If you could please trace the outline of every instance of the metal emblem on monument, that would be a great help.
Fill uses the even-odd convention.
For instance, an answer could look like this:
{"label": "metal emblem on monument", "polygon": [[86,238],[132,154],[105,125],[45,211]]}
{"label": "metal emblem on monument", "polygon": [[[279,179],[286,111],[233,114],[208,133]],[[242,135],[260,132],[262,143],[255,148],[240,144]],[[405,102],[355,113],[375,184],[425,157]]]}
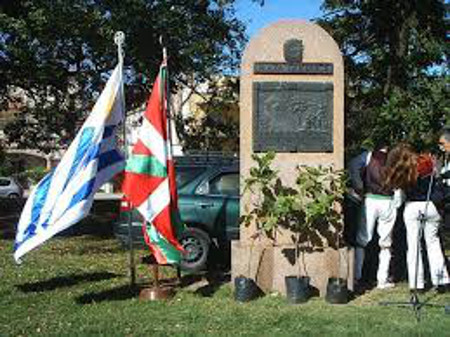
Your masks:
{"label": "metal emblem on monument", "polygon": [[303,59],[303,50],[304,50],[302,41],[297,39],[290,39],[285,42],[283,47],[284,53],[284,57],[287,63],[302,63]]}
{"label": "metal emblem on monument", "polygon": [[312,62],[308,63],[303,61],[304,46],[302,41],[298,39],[290,39],[285,42],[283,46],[284,58],[286,62],[256,62],[254,65],[254,74],[293,74],[316,75],[333,75],[333,64],[325,62]]}

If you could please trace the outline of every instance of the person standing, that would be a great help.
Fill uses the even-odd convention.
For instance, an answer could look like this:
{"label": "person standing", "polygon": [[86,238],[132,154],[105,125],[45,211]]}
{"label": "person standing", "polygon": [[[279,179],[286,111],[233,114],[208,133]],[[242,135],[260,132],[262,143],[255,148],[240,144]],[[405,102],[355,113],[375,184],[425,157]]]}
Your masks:
{"label": "person standing", "polygon": [[440,149],[443,153],[443,163],[442,167],[440,171],[440,179],[442,179],[446,187],[445,189],[445,193],[444,200],[445,198],[444,213],[444,223],[445,227],[450,228],[450,162],[449,158],[450,154],[450,126],[445,126],[442,131],[439,140],[439,145]]}
{"label": "person standing", "polygon": [[346,223],[344,234],[347,241],[351,246],[356,246],[356,234],[358,229],[362,226],[361,222],[365,220],[363,216],[364,212],[364,184],[362,176],[362,172],[364,172],[365,168],[369,163],[372,152],[363,148],[361,153],[351,159],[348,165],[349,181],[349,187],[348,192],[346,195],[346,213],[345,217]]}
{"label": "person standing", "polygon": [[447,126],[442,130],[441,135],[439,139],[439,146],[441,150],[444,154],[444,159],[442,168],[440,172],[445,184],[450,187],[450,161],[448,157],[450,156],[450,126]]}
{"label": "person standing", "polygon": [[437,180],[435,176],[436,170],[436,163],[432,156],[428,153],[417,155],[410,149],[404,147],[403,152],[393,169],[387,175],[386,184],[393,188],[402,188],[406,194],[406,203],[404,213],[404,220],[406,228],[408,250],[407,251],[408,282],[411,290],[423,290],[425,286],[422,255],[420,247],[420,240],[422,233],[425,240],[430,270],[431,281],[438,291],[445,290],[450,281],[438,235],[439,226],[442,220],[440,212],[443,206],[444,196],[444,187],[441,181]]}
{"label": "person standing", "polygon": [[351,159],[348,166],[350,182],[351,188],[350,193],[358,200],[362,201],[364,194],[364,188],[363,173],[365,169],[369,163],[372,155],[371,150],[363,149],[361,153]]}
{"label": "person standing", "polygon": [[447,153],[445,154],[450,154],[450,126],[445,126],[447,127],[444,127],[441,133],[440,139],[439,140],[439,144],[443,152]]}
{"label": "person standing", "polygon": [[389,268],[391,257],[392,234],[397,214],[397,206],[394,201],[392,189],[386,189],[384,183],[388,150],[387,146],[379,146],[378,149],[372,152],[369,162],[363,173],[364,186],[365,192],[363,221],[357,231],[356,240],[357,246],[355,250],[355,278],[356,286],[361,283],[363,265],[365,256],[365,248],[372,239],[376,226],[379,237],[379,261],[377,273],[377,288],[384,289],[393,287],[394,283],[390,282],[388,278]]}

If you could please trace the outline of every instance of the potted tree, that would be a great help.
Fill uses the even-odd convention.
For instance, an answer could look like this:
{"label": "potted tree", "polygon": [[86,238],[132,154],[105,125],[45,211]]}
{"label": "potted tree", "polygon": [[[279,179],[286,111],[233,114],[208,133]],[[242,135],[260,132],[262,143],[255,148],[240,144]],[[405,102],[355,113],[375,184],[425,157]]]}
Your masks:
{"label": "potted tree", "polygon": [[[343,228],[343,223],[341,211],[345,189],[345,176],[343,171],[337,171],[330,167],[320,167],[298,166],[297,171],[297,177],[294,187],[286,186],[278,176],[278,172],[271,167],[272,162],[276,156],[272,151],[262,155],[252,155],[256,165],[250,169],[249,177],[244,180],[244,193],[250,193],[252,200],[250,208],[246,209],[240,221],[247,226],[253,224],[256,230],[252,238],[247,271],[247,275],[241,275],[235,278],[235,295],[237,300],[246,301],[257,295],[255,277],[250,276],[250,265],[254,241],[263,237],[269,239],[272,245],[276,244],[277,231],[281,228],[289,229],[292,233],[292,238],[295,249],[295,263],[298,267],[298,274],[286,276],[285,280],[289,302],[298,303],[306,301],[309,297],[310,292],[309,277],[304,262],[302,274],[301,270],[300,259],[304,261],[304,256],[307,251],[322,248],[326,245],[336,248],[340,246],[340,238]],[[346,281],[339,278],[331,278],[328,285],[331,290],[346,288]],[[257,276],[264,249],[260,256],[256,274]],[[331,294],[330,301],[334,301]]]}
{"label": "potted tree", "polygon": [[280,209],[278,205],[277,190],[281,184],[281,180],[278,177],[278,172],[271,167],[271,165],[275,157],[275,152],[269,152],[263,155],[252,154],[252,158],[256,164],[249,170],[249,175],[244,181],[243,194],[250,193],[251,202],[250,207],[246,207],[245,212],[241,217],[240,222],[246,226],[254,225],[256,230],[251,237],[251,242],[249,258],[247,264],[247,275],[240,275],[235,278],[235,298],[239,301],[247,301],[256,297],[261,293],[256,284],[256,277],[266,247],[261,253],[255,275],[251,276],[250,267],[255,240],[267,238],[274,245],[280,220]]}
{"label": "potted tree", "polygon": [[[285,213],[282,224],[292,232],[292,239],[295,249],[295,263],[298,269],[298,274],[285,276],[287,299],[292,303],[298,303],[305,302],[310,296],[310,282],[305,261],[305,253],[313,250],[322,249],[326,245],[339,249],[341,235],[343,228],[342,214],[340,214],[345,190],[345,176],[343,171],[336,171],[331,167],[310,167],[305,165],[297,167],[297,176],[294,190],[285,188]],[[328,282],[334,285],[329,289],[342,288],[347,289],[346,282],[339,278],[334,278]]]}

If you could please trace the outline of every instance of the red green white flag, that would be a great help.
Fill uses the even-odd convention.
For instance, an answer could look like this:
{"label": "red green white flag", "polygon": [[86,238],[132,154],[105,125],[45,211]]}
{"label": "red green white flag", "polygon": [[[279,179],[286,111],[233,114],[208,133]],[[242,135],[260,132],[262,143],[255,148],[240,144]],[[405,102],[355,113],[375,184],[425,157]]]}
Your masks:
{"label": "red green white flag", "polygon": [[143,231],[146,242],[159,264],[179,264],[183,250],[177,238],[183,229],[179,216],[174,165],[172,155],[170,139],[168,135],[169,126],[167,116],[167,67],[164,59],[148,101],[142,124],[139,130],[138,139],[127,161],[122,189],[126,199],[130,202],[132,207],[137,209],[145,220]]}

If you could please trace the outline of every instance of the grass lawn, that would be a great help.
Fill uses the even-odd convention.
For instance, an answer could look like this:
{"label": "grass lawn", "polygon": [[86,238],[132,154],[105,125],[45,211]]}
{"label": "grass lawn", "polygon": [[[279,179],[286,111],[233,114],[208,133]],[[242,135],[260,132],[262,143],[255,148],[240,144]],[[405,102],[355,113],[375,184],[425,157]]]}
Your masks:
{"label": "grass lawn", "polygon": [[[127,253],[119,247],[113,239],[101,239],[89,236],[52,239],[42,247],[28,254],[23,265],[17,267],[12,260],[12,240],[0,240],[0,336],[46,336],[109,336],[172,336],[381,336],[450,336],[450,314],[444,314],[444,307],[425,307],[422,311],[422,319],[419,324],[410,308],[386,307],[378,305],[379,301],[409,300],[406,284],[384,291],[373,290],[345,305],[330,305],[320,298],[314,298],[302,305],[289,305],[281,295],[269,295],[252,302],[244,304],[234,302],[232,290],[228,283],[209,291],[205,291],[208,286],[195,290],[189,287],[178,291],[172,300],[164,302],[151,302],[139,301],[136,292],[129,289],[127,273]],[[421,300],[450,305],[450,294],[437,295],[430,292],[420,296]],[[137,277],[143,282],[151,276],[145,266],[139,265]],[[163,277],[172,277],[171,273]]]}

